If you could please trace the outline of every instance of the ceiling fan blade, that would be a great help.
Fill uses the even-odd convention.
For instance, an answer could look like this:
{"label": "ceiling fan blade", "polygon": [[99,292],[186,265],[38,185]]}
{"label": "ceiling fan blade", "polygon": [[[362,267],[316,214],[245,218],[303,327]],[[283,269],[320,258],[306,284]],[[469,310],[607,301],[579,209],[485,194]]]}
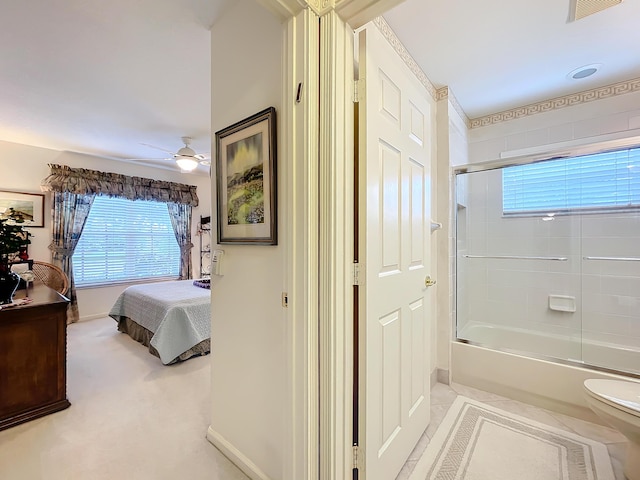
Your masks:
{"label": "ceiling fan blade", "polygon": [[149,144],[140,142],[139,144],[143,146],[144,146],[158,150],[171,154],[174,154],[174,152],[170,150],[168,150],[164,148]]}
{"label": "ceiling fan blade", "polygon": [[151,163],[166,162],[172,162],[176,161],[172,158],[127,158],[128,161],[133,162],[147,162]]}

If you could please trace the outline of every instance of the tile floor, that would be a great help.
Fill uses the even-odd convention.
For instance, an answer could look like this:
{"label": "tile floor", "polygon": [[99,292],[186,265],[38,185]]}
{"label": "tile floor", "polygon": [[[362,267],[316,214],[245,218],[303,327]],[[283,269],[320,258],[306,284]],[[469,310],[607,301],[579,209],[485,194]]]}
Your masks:
{"label": "tile floor", "polygon": [[412,452],[396,480],[403,480],[408,479],[413,470],[454,400],[459,394],[474,399],[515,414],[604,443],[608,448],[616,480],[624,480],[623,467],[626,445],[626,438],[613,429],[554,412],[473,388],[458,384],[447,385],[438,383],[432,388],[431,397],[431,423]]}

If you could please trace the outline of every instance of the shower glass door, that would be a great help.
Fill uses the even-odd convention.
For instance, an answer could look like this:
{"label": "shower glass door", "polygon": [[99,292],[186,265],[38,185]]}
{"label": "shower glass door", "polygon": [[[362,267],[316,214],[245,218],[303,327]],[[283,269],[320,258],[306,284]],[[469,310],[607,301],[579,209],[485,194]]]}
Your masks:
{"label": "shower glass door", "polygon": [[457,173],[455,177],[456,201],[456,339],[492,348],[546,358],[565,360],[616,371],[640,374],[640,148],[635,148],[505,167]]}
{"label": "shower glass door", "polygon": [[582,217],[581,234],[582,238],[583,328],[583,361],[587,364],[640,375],[640,214],[637,210],[615,214],[591,215]]}
{"label": "shower glass door", "polygon": [[457,214],[456,298],[457,314],[457,338],[479,345],[536,356],[581,360],[581,299],[580,218],[576,216],[509,214],[503,198],[503,168],[469,173],[461,173],[456,176]]}

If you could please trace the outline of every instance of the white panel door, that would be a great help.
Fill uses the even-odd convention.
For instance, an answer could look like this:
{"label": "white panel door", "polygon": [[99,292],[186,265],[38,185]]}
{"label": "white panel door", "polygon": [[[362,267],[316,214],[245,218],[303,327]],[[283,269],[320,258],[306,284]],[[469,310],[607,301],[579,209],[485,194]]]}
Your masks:
{"label": "white panel door", "polygon": [[433,294],[425,284],[425,277],[434,275],[430,241],[431,185],[430,165],[431,147],[431,106],[428,93],[376,28],[372,26],[361,32],[359,40],[360,110],[360,186],[361,249],[364,253],[365,273],[364,294],[360,304],[361,354],[360,386],[364,397],[361,403],[361,439],[364,439],[366,480],[390,480],[395,478],[429,423],[430,415],[429,339]]}

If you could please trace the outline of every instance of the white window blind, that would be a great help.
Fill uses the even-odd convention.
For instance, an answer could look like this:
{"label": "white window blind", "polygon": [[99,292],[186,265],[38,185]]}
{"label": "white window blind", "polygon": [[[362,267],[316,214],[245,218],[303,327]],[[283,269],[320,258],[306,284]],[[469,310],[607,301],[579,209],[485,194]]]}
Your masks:
{"label": "white window blind", "polygon": [[541,162],[504,168],[502,172],[503,176],[503,211],[505,215],[539,213],[583,212],[636,208],[640,207],[640,148],[623,150]]}
{"label": "white window blind", "polygon": [[147,201],[134,201],[97,195],[92,206],[80,239],[73,255],[74,280],[77,286],[86,286],[117,282],[136,281],[161,277],[179,277],[180,251],[172,227],[166,203]]}

